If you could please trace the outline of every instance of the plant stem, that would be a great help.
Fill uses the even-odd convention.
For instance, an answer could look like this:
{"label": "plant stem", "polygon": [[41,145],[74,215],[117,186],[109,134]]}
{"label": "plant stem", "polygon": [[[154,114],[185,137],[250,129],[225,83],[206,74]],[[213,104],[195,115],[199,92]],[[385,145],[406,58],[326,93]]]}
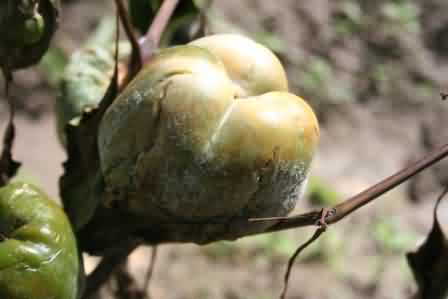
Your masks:
{"label": "plant stem", "polygon": [[116,5],[118,12],[121,21],[127,37],[131,45],[132,50],[131,55],[130,62],[129,60],[128,78],[133,78],[135,74],[139,72],[143,65],[143,61],[142,54],[139,43],[135,35],[130,21],[128,15],[127,11],[123,3],[123,0],[115,0]]}
{"label": "plant stem", "polygon": [[[336,223],[360,208],[381,196],[388,191],[399,185],[418,173],[434,164],[448,155],[448,143],[431,152],[423,158],[419,160],[398,172],[339,204],[331,208],[331,213],[325,217],[325,224],[331,224]],[[289,217],[283,217],[261,218],[249,219],[250,222],[269,221],[277,222],[266,231],[261,233],[266,233],[283,230],[319,224],[322,213],[321,209],[318,211],[312,211],[307,213]]]}
{"label": "plant stem", "polygon": [[98,265],[95,269],[87,278],[86,288],[85,289],[82,298],[84,299],[88,299],[96,293],[105,282],[107,282],[111,275],[119,265],[123,263],[132,252],[136,248],[142,243],[138,241],[131,241],[126,243],[112,253],[106,256],[104,256]]}
{"label": "plant stem", "polygon": [[179,0],[164,0],[153,21],[151,25],[145,35],[139,40],[141,52],[142,52],[143,61],[149,60],[153,53],[158,48],[160,43],[161,37],[171,17],[179,2]]}

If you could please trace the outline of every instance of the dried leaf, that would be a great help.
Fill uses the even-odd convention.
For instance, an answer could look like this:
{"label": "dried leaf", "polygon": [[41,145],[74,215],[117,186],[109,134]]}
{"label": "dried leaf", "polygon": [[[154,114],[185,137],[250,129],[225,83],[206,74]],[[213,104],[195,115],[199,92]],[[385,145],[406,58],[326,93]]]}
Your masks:
{"label": "dried leaf", "polygon": [[12,158],[12,150],[14,142],[15,136],[15,126],[14,122],[15,108],[14,102],[9,97],[9,86],[13,79],[11,74],[4,73],[6,78],[5,90],[5,94],[7,98],[9,98],[9,119],[3,138],[2,151],[0,157],[0,187],[6,185],[10,179],[16,174],[21,164]]}
{"label": "dried leaf", "polygon": [[[112,32],[108,32],[106,41],[95,48],[88,46],[74,53],[66,70],[61,85],[61,94],[56,103],[58,122],[58,129],[60,138],[67,147],[68,159],[64,164],[64,174],[61,178],[60,183],[61,196],[66,211],[76,230],[84,226],[91,218],[101,197],[102,187],[102,180],[99,168],[98,152],[96,146],[98,126],[104,112],[116,96],[118,92],[117,81],[117,71],[114,67],[114,57],[106,45],[108,41],[112,42]],[[101,25],[94,35],[99,31],[103,30]]]}
{"label": "dried leaf", "polygon": [[9,123],[7,128],[5,134],[3,142],[3,149],[0,158],[0,186],[4,186],[9,180],[11,178],[15,175],[21,164],[12,158],[12,147],[14,139],[15,133],[15,128],[13,123]]}
{"label": "dried leaf", "polygon": [[100,170],[99,159],[97,147],[97,137],[99,124],[106,107],[113,101],[117,94],[116,73],[104,97],[101,102],[100,107],[89,110],[85,110],[78,123],[69,123],[66,127],[66,132],[68,159],[64,164],[64,173],[60,180],[61,197],[63,201],[65,210],[76,230],[80,229],[91,219],[100,200],[102,189],[102,178]]}
{"label": "dried leaf", "polygon": [[416,252],[407,253],[407,260],[416,280],[418,287],[418,294],[415,298],[426,299],[445,299],[448,295],[448,241],[444,232],[437,218],[437,211],[439,204],[444,196],[448,191],[448,187],[440,196],[438,199],[434,209],[434,221],[433,226],[426,240],[425,241]]}

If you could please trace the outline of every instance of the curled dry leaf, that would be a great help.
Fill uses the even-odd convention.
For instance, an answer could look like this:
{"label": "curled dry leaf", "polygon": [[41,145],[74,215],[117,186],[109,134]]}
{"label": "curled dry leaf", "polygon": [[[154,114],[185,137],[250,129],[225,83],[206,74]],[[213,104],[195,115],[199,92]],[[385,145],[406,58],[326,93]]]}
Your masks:
{"label": "curled dry leaf", "polygon": [[434,209],[434,219],[433,226],[426,240],[425,241],[416,252],[407,253],[407,260],[417,282],[418,288],[418,292],[416,298],[421,299],[445,299],[448,294],[448,241],[445,232],[441,226],[437,216],[437,210],[441,201],[448,191],[447,188],[438,199]]}
{"label": "curled dry leaf", "polygon": [[21,165],[21,163],[13,159],[12,154],[12,150],[15,137],[15,127],[12,118],[11,118],[8,124],[4,135],[1,154],[0,155],[0,187],[6,185],[10,178],[14,177],[18,170]]}

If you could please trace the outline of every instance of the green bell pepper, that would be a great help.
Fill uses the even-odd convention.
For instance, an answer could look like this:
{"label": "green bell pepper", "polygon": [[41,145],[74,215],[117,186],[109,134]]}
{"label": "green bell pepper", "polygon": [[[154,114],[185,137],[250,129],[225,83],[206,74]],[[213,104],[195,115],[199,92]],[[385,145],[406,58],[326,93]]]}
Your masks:
{"label": "green bell pepper", "polygon": [[63,210],[36,187],[26,183],[12,183],[0,189],[0,298],[15,299],[76,299],[78,295],[78,288],[80,280],[80,265],[76,241],[69,222]]}

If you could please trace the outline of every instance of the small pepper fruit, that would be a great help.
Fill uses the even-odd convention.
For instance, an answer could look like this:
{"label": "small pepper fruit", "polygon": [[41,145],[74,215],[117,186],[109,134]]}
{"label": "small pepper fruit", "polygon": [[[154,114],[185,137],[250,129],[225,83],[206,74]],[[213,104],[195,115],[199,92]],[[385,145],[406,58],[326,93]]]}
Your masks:
{"label": "small pepper fruit", "polygon": [[17,69],[25,68],[38,63],[48,49],[51,40],[57,27],[60,8],[59,0],[4,0],[0,2],[0,68],[3,72],[8,74]]}
{"label": "small pepper fruit", "polygon": [[76,241],[67,217],[61,208],[36,187],[27,183],[15,182],[0,188],[0,298],[15,299],[77,299],[79,295],[79,288],[81,280],[81,270]]}

